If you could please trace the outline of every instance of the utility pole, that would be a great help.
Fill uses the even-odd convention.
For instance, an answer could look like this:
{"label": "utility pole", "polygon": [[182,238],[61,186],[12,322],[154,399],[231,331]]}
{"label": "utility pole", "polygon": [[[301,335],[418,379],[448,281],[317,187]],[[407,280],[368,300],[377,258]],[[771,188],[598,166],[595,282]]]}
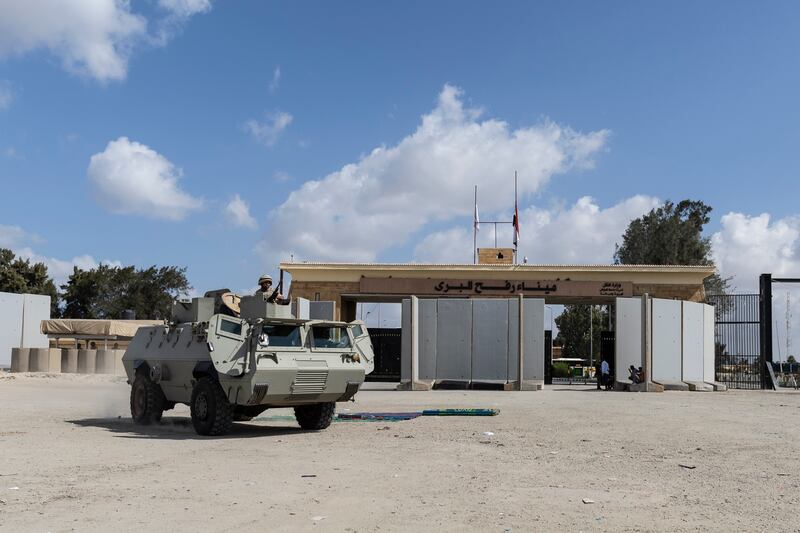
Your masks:
{"label": "utility pole", "polygon": [[590,367],[594,367],[593,358],[593,305],[590,305],[589,309],[590,311],[589,315],[590,321]]}
{"label": "utility pole", "polygon": [[786,325],[786,340],[785,344],[786,348],[785,354],[787,360],[791,352],[791,311],[791,307],[790,294],[788,291],[786,294],[786,311],[785,315]]}

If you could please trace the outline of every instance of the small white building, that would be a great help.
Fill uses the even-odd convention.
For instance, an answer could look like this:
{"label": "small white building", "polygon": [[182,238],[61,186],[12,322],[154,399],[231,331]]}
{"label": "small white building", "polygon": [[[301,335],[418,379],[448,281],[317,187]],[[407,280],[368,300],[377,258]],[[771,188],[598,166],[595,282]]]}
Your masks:
{"label": "small white building", "polygon": [[40,332],[40,321],[50,319],[50,313],[51,297],[42,295],[22,294],[0,292],[0,368],[6,368],[10,367],[12,348],[22,347],[27,348],[48,348],[48,337]]}

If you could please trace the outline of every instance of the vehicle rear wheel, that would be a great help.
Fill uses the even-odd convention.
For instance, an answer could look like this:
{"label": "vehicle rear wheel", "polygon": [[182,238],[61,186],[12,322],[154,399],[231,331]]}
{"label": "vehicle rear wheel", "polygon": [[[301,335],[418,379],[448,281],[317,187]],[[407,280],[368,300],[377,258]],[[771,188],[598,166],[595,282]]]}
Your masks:
{"label": "vehicle rear wheel", "polygon": [[321,430],[329,427],[332,421],[335,409],[335,402],[326,402],[310,405],[298,406],[294,408],[296,419],[301,428],[308,430]]}
{"label": "vehicle rear wheel", "polygon": [[219,383],[210,377],[203,377],[197,381],[193,389],[190,408],[192,422],[196,432],[201,435],[217,436],[225,434],[231,429],[233,418],[233,409]]}
{"label": "vehicle rear wheel", "polygon": [[131,414],[133,419],[136,424],[146,425],[160,421],[163,413],[165,401],[164,395],[159,385],[151,381],[148,376],[140,373],[136,375],[131,389],[130,406]]}

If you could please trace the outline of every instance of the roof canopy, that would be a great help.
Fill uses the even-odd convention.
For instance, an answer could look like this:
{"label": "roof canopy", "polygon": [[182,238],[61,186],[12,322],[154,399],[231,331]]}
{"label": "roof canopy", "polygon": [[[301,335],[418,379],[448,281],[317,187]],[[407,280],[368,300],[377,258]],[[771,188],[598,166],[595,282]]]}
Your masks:
{"label": "roof canopy", "polygon": [[106,338],[132,338],[140,327],[163,324],[163,321],[149,320],[103,320],[81,319],[52,319],[41,321],[41,332],[52,337],[67,337],[76,336],[102,339]]}
{"label": "roof canopy", "polygon": [[653,265],[569,265],[547,264],[463,264],[399,263],[363,263],[285,262],[280,264],[281,269],[290,273],[293,281],[330,281],[357,282],[363,277],[444,278],[455,279],[469,279],[478,275],[485,279],[531,279],[552,280],[568,278],[575,281],[629,281],[634,283],[675,284],[698,285],[715,272],[715,268],[711,266]]}

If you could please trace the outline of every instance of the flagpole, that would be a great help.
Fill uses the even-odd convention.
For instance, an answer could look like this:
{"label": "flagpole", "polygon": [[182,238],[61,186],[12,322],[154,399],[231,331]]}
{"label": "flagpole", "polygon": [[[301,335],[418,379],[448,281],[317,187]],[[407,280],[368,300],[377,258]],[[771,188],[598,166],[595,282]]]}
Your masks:
{"label": "flagpole", "polygon": [[475,185],[474,190],[474,198],[473,221],[473,264],[477,264],[477,185]]}
{"label": "flagpole", "polygon": [[[516,225],[513,227],[514,237],[514,261],[516,265],[518,262],[518,238],[516,232]],[[518,215],[517,205],[517,172],[515,169],[515,220]],[[515,221],[517,225],[519,224],[518,220]]]}

